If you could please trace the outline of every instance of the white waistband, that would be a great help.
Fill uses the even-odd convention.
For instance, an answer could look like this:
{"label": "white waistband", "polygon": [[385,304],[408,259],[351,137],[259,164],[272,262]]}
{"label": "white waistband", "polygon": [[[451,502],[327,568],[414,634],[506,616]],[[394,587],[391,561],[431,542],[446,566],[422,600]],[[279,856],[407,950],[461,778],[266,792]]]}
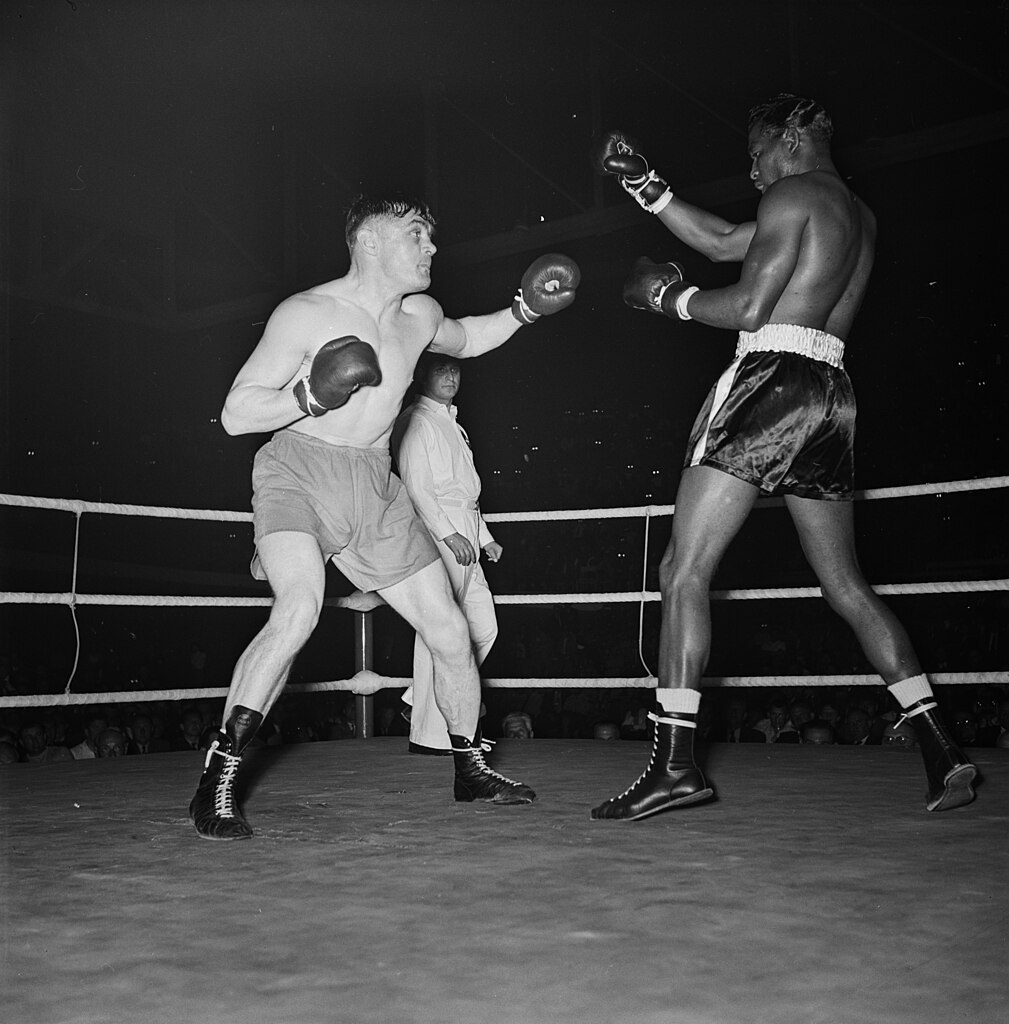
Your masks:
{"label": "white waistband", "polygon": [[754,332],[740,332],[735,355],[737,359],[752,352],[764,351],[794,353],[816,360],[825,362],[839,369],[843,369],[844,341],[821,330],[793,324],[771,323]]}
{"label": "white waistband", "polygon": [[470,511],[477,511],[479,507],[477,499],[457,499],[446,497],[438,497],[438,504],[446,508],[467,510]]}

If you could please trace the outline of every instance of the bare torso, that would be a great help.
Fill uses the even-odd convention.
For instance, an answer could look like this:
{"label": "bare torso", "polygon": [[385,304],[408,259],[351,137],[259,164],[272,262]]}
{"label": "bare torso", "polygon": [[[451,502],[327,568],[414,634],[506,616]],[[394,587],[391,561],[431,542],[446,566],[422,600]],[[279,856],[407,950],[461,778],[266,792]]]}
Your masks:
{"label": "bare torso", "polygon": [[391,431],[420,354],[432,340],[443,317],[439,304],[427,295],[414,294],[388,304],[377,317],[359,301],[349,278],[342,278],[291,296],[280,305],[268,324],[263,340],[235,383],[249,382],[286,389],[308,372],[317,350],[330,339],[351,335],[369,343],[376,352],[382,373],[381,385],[358,389],[344,406],[317,417],[299,417],[289,424],[288,429],[351,447],[387,447]]}
{"label": "bare torso", "polygon": [[843,340],[847,338],[866,291],[873,263],[876,235],[875,216],[848,188],[837,174],[824,171],[812,171],[805,174],[783,178],[761,201],[762,205],[770,200],[780,202],[782,188],[787,190],[785,203],[792,204],[806,217],[798,239],[794,268],[786,286],[772,310],[769,322],[798,324],[823,330]]}

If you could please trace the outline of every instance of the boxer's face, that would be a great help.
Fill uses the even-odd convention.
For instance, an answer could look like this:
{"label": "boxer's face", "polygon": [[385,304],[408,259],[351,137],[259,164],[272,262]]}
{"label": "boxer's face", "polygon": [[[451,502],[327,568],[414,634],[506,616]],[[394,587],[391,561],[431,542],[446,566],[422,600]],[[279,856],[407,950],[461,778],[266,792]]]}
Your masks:
{"label": "boxer's face", "polygon": [[762,130],[761,126],[757,125],[751,130],[748,140],[748,151],[751,161],[750,177],[758,191],[762,193],[772,184],[788,173],[787,157],[791,156],[783,138],[771,136]]}
{"label": "boxer's face", "polygon": [[376,226],[381,246],[382,263],[389,274],[402,282],[411,291],[422,291],[427,289],[431,282],[431,268],[433,256],[437,250],[432,238],[432,229],[428,221],[416,213],[409,213],[402,217],[382,218]]}

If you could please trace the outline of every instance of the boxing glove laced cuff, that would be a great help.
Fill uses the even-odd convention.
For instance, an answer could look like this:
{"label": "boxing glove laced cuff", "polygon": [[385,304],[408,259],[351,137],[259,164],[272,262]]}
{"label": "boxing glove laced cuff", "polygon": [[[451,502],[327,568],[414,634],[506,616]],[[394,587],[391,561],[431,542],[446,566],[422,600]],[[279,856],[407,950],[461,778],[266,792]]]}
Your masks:
{"label": "boxing glove laced cuff", "polygon": [[697,286],[690,286],[678,295],[675,304],[675,309],[679,318],[685,321],[693,319],[687,310],[687,305],[691,297],[700,290]]}
{"label": "boxing glove laced cuff", "polygon": [[306,375],[297,382],[294,388],[294,396],[300,409],[309,416],[316,417],[323,415],[328,410],[318,402],[312,393],[310,383],[310,378]]}
{"label": "boxing glove laced cuff", "polygon": [[[674,196],[666,181],[649,168],[648,173],[640,177],[630,178],[623,176],[619,179],[621,185],[648,213],[657,214],[666,207]],[[653,201],[649,201],[644,194],[649,187],[655,185],[663,187],[664,191]]]}
{"label": "boxing glove laced cuff", "polygon": [[511,312],[522,325],[528,325],[537,321],[543,314],[535,312],[528,306],[523,296],[521,287],[514,297]]}

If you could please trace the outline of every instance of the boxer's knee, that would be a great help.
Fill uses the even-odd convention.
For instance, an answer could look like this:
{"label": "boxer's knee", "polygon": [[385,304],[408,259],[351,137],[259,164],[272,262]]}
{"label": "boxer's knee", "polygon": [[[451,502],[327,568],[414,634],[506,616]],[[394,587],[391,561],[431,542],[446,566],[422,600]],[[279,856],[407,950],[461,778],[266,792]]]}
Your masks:
{"label": "boxer's knee", "polygon": [[471,643],[468,622],[458,606],[452,605],[425,616],[422,623],[418,626],[418,633],[434,659],[455,660],[466,655],[470,651]]}
{"label": "boxer's knee", "polygon": [[293,587],[275,596],[269,620],[270,629],[292,646],[301,646],[306,643],[318,623],[321,612],[322,603],[321,596],[315,593],[314,589],[306,587]]}

